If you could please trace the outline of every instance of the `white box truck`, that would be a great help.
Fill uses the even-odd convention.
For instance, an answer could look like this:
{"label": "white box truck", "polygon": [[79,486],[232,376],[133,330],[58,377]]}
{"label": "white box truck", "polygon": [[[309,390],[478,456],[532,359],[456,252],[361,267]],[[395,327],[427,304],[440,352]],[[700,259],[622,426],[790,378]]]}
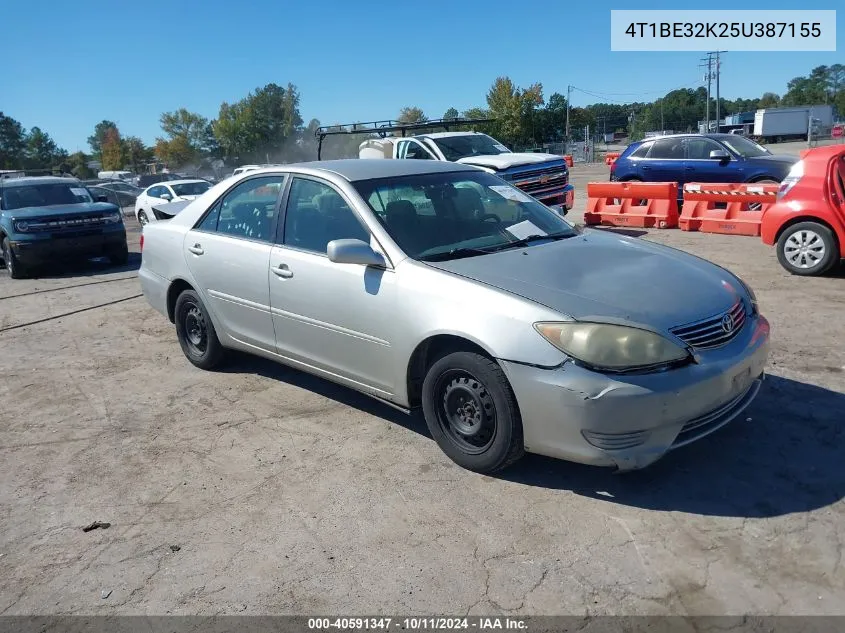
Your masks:
{"label": "white box truck", "polygon": [[821,128],[830,127],[833,123],[833,107],[829,105],[818,105],[787,108],[759,109],[755,112],[754,131],[754,136],[766,141],[788,140],[793,139],[798,140],[807,138],[811,118],[813,119],[814,125]]}

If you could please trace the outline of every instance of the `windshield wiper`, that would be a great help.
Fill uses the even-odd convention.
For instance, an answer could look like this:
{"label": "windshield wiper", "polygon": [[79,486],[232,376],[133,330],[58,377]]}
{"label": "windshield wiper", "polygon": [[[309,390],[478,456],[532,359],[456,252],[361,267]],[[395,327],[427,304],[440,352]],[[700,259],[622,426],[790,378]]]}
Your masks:
{"label": "windshield wiper", "polygon": [[553,241],[575,237],[576,233],[567,231],[547,234],[546,235],[534,234],[501,245],[492,250],[497,251],[524,246],[536,241],[549,240]]}
{"label": "windshield wiper", "polygon": [[485,254],[489,254],[491,250],[475,248],[459,247],[461,248],[455,248],[448,251],[440,252],[422,256],[418,258],[421,261],[441,261]]}

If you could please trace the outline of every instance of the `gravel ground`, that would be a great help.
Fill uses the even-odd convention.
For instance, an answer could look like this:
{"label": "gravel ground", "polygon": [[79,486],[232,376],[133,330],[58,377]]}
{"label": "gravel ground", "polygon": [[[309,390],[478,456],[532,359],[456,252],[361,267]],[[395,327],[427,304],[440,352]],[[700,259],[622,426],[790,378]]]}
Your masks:
{"label": "gravel ground", "polygon": [[[144,303],[135,274],[140,257],[122,271],[93,265],[56,277],[15,282],[0,274],[0,421],[0,614],[327,614],[845,614],[843,425],[845,421],[845,348],[842,344],[845,273],[821,279],[798,279],[782,271],[772,250],[752,238],[652,230],[642,237],[685,249],[733,269],[754,287],[774,330],[769,379],[746,416],[696,444],[674,452],[645,471],[618,476],[603,470],[532,456],[496,477],[479,476],[454,466],[430,439],[423,423],[351,391],[268,362],[240,355],[228,370],[210,374],[193,368],[182,356],[172,326]],[[581,218],[586,181],[607,179],[606,168],[577,166],[573,172]],[[81,530],[95,520],[112,523],[108,529]],[[138,229],[130,232],[136,254]]]}

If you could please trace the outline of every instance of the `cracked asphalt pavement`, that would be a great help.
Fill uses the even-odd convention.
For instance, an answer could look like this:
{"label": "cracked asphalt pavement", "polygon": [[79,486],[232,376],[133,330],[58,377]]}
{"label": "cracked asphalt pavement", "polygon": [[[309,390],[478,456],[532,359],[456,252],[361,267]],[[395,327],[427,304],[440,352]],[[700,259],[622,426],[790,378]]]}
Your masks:
{"label": "cracked asphalt pavement", "polygon": [[[747,414],[708,438],[672,453],[647,470],[625,475],[532,456],[496,477],[479,476],[452,465],[430,438],[423,422],[349,390],[266,361],[239,355],[227,370],[209,374],[194,368],[183,358],[172,326],[137,297],[138,228],[129,233],[136,256],[120,271],[96,263],[53,277],[15,282],[0,273],[0,614],[504,614],[638,615],[845,614],[845,433],[844,271],[822,279],[799,279],[782,271],[772,250],[753,238],[651,230],[642,237],[679,247],[732,268],[754,287],[774,332],[768,380]],[[573,169],[580,222],[587,181],[607,179],[605,166]],[[81,530],[95,520],[111,523],[108,529]]]}

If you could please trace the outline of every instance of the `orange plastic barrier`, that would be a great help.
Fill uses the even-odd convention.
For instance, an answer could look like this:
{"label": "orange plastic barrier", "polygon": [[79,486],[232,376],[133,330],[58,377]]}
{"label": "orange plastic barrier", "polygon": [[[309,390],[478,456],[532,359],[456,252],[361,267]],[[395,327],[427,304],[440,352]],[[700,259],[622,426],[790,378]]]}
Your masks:
{"label": "orange plastic barrier", "polygon": [[645,228],[672,228],[678,226],[678,184],[673,182],[646,183],[642,182],[589,182],[587,186],[587,210],[584,215],[585,225],[596,225],[623,226]]}
{"label": "orange plastic barrier", "polygon": [[573,159],[572,155],[563,155],[563,157],[568,167],[573,167]]}
{"label": "orange plastic barrier", "polygon": [[605,164],[609,166],[612,165],[615,161],[621,154],[620,152],[609,152],[605,154]]}
{"label": "orange plastic barrier", "polygon": [[683,205],[679,221],[680,228],[685,231],[698,231],[708,233],[729,234],[760,237],[762,215],[766,208],[775,202],[779,184],[715,183],[690,183],[683,186]]}

